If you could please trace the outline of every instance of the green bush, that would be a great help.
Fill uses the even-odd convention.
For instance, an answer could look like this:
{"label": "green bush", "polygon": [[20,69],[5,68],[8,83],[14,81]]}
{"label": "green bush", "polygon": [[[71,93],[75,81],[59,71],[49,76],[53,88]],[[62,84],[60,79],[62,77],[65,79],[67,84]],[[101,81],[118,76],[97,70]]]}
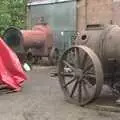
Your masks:
{"label": "green bush", "polygon": [[3,34],[4,30],[10,26],[14,26],[22,29],[25,27],[26,15],[26,1],[28,0],[0,0],[0,34]]}

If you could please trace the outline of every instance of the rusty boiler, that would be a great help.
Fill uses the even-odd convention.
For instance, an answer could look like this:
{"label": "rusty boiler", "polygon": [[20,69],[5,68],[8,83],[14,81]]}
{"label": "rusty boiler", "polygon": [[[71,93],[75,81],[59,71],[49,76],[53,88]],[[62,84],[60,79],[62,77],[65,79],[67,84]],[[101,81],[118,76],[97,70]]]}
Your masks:
{"label": "rusty boiler", "polygon": [[42,25],[44,24],[40,25],[37,25],[33,26],[32,30],[20,30],[16,28],[12,27],[8,28],[5,32],[3,36],[4,39],[9,46],[18,53],[22,52],[26,52],[29,57],[33,60],[33,58],[45,57],[49,57],[50,56],[50,52],[54,50],[52,50],[53,48],[53,33],[49,25],[47,24]]}

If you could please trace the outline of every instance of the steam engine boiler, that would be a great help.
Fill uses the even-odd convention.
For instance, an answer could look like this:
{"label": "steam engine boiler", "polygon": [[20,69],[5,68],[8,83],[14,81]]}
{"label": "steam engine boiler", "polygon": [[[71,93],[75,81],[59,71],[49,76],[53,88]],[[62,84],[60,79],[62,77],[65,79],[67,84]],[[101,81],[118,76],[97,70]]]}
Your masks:
{"label": "steam engine boiler", "polygon": [[43,25],[37,25],[33,26],[32,30],[20,30],[14,27],[11,27],[6,30],[3,36],[4,39],[7,44],[17,53],[19,57],[23,59],[23,56],[26,56],[29,61],[33,63],[34,62],[36,62],[43,57],[48,57],[51,64],[56,64],[58,55],[58,49],[53,47],[53,33],[49,25],[47,24]]}

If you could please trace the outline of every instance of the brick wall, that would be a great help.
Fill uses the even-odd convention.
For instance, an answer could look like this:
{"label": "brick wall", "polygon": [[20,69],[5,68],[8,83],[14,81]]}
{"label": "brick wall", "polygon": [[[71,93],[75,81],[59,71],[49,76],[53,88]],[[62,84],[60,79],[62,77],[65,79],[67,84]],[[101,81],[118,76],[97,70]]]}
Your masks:
{"label": "brick wall", "polygon": [[80,0],[77,4],[77,29],[80,31],[84,29],[86,24],[86,21],[85,16],[86,18],[85,11],[85,0]]}
{"label": "brick wall", "polygon": [[84,29],[87,23],[88,24],[110,24],[113,16],[112,13],[112,2],[114,1],[110,0],[81,0],[77,3],[78,5],[77,4],[78,16],[77,23],[78,27],[78,30]]}
{"label": "brick wall", "polygon": [[113,2],[113,23],[119,25],[120,25],[120,0],[117,0]]}

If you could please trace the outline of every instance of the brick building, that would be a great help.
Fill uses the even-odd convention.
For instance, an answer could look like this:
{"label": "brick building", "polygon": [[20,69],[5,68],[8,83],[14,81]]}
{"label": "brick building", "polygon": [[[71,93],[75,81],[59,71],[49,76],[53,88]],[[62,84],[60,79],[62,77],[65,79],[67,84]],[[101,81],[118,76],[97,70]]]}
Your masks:
{"label": "brick building", "polygon": [[[33,19],[37,18],[37,16],[43,15],[50,24],[54,27],[58,29],[59,28],[67,30],[75,30],[75,29],[79,31],[80,30],[85,29],[87,25],[107,24],[116,24],[120,25],[120,0],[29,0],[29,6],[31,2],[32,3],[31,7],[32,9],[30,14],[34,17],[30,19]],[[33,24],[35,20],[33,20]],[[36,15],[34,14],[35,12],[36,14]],[[62,26],[63,24],[63,28]]]}
{"label": "brick building", "polygon": [[116,24],[120,25],[120,0],[114,0],[113,9],[113,18],[114,24]]}
{"label": "brick building", "polygon": [[120,0],[79,0],[77,3],[77,29],[80,30],[85,29],[87,25],[91,25],[104,24],[116,24],[120,25]]}

